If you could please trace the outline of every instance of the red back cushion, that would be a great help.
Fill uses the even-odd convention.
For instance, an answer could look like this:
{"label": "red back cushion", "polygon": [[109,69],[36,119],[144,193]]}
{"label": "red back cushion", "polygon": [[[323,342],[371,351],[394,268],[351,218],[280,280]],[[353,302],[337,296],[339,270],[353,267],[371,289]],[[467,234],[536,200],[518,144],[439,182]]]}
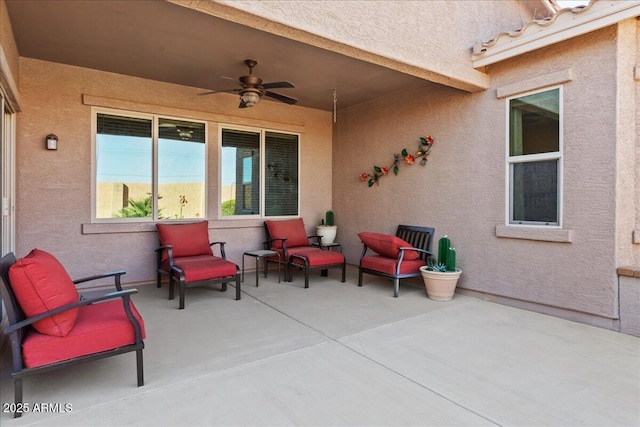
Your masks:
{"label": "red back cushion", "polygon": [[[158,232],[161,245],[173,245],[173,257],[186,257],[200,255],[213,255],[209,240],[208,231],[208,221],[195,222],[197,223],[175,224],[165,224],[157,223],[156,225]],[[162,257],[163,263],[168,257],[165,250]]]}
{"label": "red back cushion", "polygon": [[[54,256],[44,251],[35,249],[12,265],[9,271],[9,276],[11,287],[20,307],[27,317],[31,317],[67,304],[79,301],[79,295],[73,282],[64,268]],[[42,334],[65,337],[74,326],[78,315],[77,307],[34,323],[33,327]]]}
{"label": "red back cushion", "polygon": [[[310,244],[304,225],[303,219],[299,218],[299,219],[276,221],[270,220],[265,221],[271,239],[280,238],[286,238],[286,247],[290,248],[302,246],[309,246]],[[278,249],[282,248],[281,241],[273,242],[272,247]]]}
{"label": "red back cushion", "polygon": [[[399,247],[413,247],[411,244],[397,237],[397,236],[371,232],[361,232],[358,235],[363,243],[373,251],[385,257],[397,259],[399,254]],[[419,252],[415,251],[406,251],[405,250],[403,260],[415,260],[419,258]]]}

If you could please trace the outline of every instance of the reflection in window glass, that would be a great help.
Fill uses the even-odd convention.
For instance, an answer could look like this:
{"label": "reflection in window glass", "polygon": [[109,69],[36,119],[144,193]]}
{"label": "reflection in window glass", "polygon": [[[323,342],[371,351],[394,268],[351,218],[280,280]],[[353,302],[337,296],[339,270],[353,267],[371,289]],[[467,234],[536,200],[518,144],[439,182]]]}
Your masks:
{"label": "reflection in window glass", "polygon": [[260,133],[248,131],[222,129],[222,165],[221,210],[223,216],[246,215],[256,215],[260,213],[260,173],[259,169],[260,141]]}
{"label": "reflection in window glass", "polygon": [[538,93],[510,100],[510,155],[514,156],[553,152],[559,151],[559,89]]}
{"label": "reflection in window glass", "polygon": [[159,118],[158,158],[158,219],[206,218],[205,205],[206,196],[205,191],[205,124],[199,123]]}
{"label": "reflection in window glass", "polygon": [[96,150],[96,218],[115,218],[152,217],[152,121],[147,119],[128,118],[102,114],[98,114],[97,119]]}

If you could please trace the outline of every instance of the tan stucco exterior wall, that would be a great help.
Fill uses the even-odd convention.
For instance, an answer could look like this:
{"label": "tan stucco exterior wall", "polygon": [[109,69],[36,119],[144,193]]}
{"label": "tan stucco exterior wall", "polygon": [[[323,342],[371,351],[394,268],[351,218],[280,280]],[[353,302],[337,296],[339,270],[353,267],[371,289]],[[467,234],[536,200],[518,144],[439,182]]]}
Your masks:
{"label": "tan stucco exterior wall", "polygon": [[635,36],[636,40],[635,49],[635,53],[634,80],[636,108],[635,121],[635,157],[636,161],[635,174],[635,184],[633,190],[633,198],[635,201],[635,214],[634,245],[635,262],[633,265],[640,267],[640,165],[640,149],[640,113],[637,112],[640,110],[640,20],[636,19],[636,31]]}
{"label": "tan stucco exterior wall", "polygon": [[[436,227],[436,239],[447,233],[458,251],[459,266],[465,271],[459,284],[464,289],[480,292],[485,297],[544,312],[614,328],[618,304],[616,268],[616,108],[616,27],[602,30],[491,66],[491,88],[486,92],[470,94],[447,88],[431,91],[418,89],[340,110],[334,133],[334,206],[339,227],[339,235],[349,262],[356,263],[362,246],[356,234],[361,231],[394,232],[398,223]],[[497,89],[520,85],[526,91],[529,83],[557,75],[571,75],[571,80],[564,84],[564,163],[563,230],[537,234],[523,229],[524,235],[543,240],[497,237],[496,229],[505,225],[505,130],[506,98],[497,99]],[[382,177],[380,185],[369,188],[358,177],[361,172],[370,172],[373,165],[390,164],[393,154],[417,146],[418,137],[430,133],[436,140],[431,157],[426,167],[401,165],[399,176]],[[544,241],[557,236],[570,242]]]}
{"label": "tan stucco exterior wall", "polygon": [[639,21],[635,19],[630,19],[619,23],[617,31],[617,73],[616,77],[617,87],[617,115],[616,156],[617,160],[616,209],[617,261],[619,266],[631,265],[640,266],[640,243],[633,245],[634,231],[637,227],[637,206],[640,195],[640,187],[636,185],[636,174],[640,166],[640,158],[638,158],[636,149],[638,128],[636,124],[638,112],[636,97],[633,96],[639,85],[634,79],[635,68],[640,58],[636,56],[638,37],[637,30]]}
{"label": "tan stucco exterior wall", "polygon": [[[227,258],[240,264],[242,253],[247,250],[260,248],[264,240],[263,219],[218,220],[218,123],[264,127],[275,130],[300,132],[301,216],[306,219],[309,232],[331,206],[332,154],[331,113],[267,101],[263,101],[267,108],[237,109],[238,97],[227,93],[199,98],[197,89],[25,58],[21,58],[21,91],[23,110],[17,119],[17,256],[24,256],[35,247],[55,253],[74,278],[120,268],[127,269],[126,282],[154,280],[155,274],[154,250],[157,246],[157,236],[153,223],[127,225],[91,224],[91,168],[92,160],[91,105],[118,108],[182,118],[204,120],[208,123],[208,218],[210,222],[211,239],[227,241]],[[59,150],[45,151],[43,137],[52,132],[59,136]]]}

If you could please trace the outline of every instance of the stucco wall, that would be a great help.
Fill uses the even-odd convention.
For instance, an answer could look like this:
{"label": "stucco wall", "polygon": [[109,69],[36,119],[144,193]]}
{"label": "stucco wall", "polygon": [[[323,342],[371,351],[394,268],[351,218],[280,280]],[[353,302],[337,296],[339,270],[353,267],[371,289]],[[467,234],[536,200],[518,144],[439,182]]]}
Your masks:
{"label": "stucco wall", "polygon": [[[307,220],[309,232],[331,206],[331,131],[332,121],[330,113],[267,101],[252,109],[237,109],[238,97],[227,93],[199,98],[197,89],[25,58],[21,58],[21,90],[23,111],[17,117],[17,255],[22,256],[35,247],[55,253],[74,278],[120,268],[127,269],[126,282],[135,282],[155,279],[155,260],[153,251],[158,245],[153,223],[124,226],[91,224],[91,104],[208,121],[208,215],[211,239],[228,241],[227,258],[239,264],[244,250],[260,248],[264,237],[263,220],[218,220],[218,123],[225,123],[264,126],[271,130],[300,131],[301,181],[301,216]],[[45,151],[43,137],[52,132],[59,136],[59,150]]]}
{"label": "stucco wall", "polygon": [[[640,110],[640,20],[636,20],[636,31],[635,36],[636,40],[635,47],[635,58],[636,62],[634,68],[635,72],[634,79],[636,109],[635,120],[635,164],[640,166],[640,113],[637,112]],[[635,247],[634,253],[635,263],[632,265],[640,266],[640,167],[635,166],[635,184],[633,190],[633,198],[635,201],[635,220],[634,241]]]}
{"label": "stucco wall", "polygon": [[634,74],[638,59],[636,53],[638,38],[637,33],[638,19],[629,19],[620,23],[617,28],[617,60],[616,65],[617,99],[616,118],[617,122],[616,147],[617,192],[616,207],[617,219],[616,223],[617,239],[617,258],[618,266],[629,265],[640,266],[640,242],[633,244],[636,221],[637,203],[640,196],[640,187],[636,185],[636,174],[640,166],[640,162],[636,152],[637,136],[638,129],[636,123],[638,112],[634,91],[638,86],[638,82],[634,80]]}
{"label": "stucco wall", "polygon": [[[338,51],[441,83],[468,90],[478,90],[486,87],[486,75],[472,68],[470,54],[473,44],[480,40],[488,40],[505,29],[516,29],[533,18],[531,11],[535,9],[539,18],[547,12],[542,2],[534,1],[360,1],[262,1],[218,0],[214,2],[193,2],[188,5],[217,15],[220,3],[271,21],[266,23],[258,19],[248,18],[242,21],[246,25],[255,26],[265,31],[282,32],[288,37],[328,49]],[[273,22],[310,33],[309,36],[277,27]],[[345,51],[339,46],[326,43],[326,39],[358,49],[354,51]],[[378,56],[370,56],[365,53],[371,53]]]}
{"label": "stucco wall", "polygon": [[[340,110],[334,133],[334,206],[339,227],[339,236],[349,262],[356,263],[361,249],[357,233],[361,231],[394,232],[397,224],[435,226],[437,239],[447,233],[458,251],[459,266],[464,270],[459,286],[466,289],[509,298],[523,306],[538,304],[537,310],[551,312],[560,308],[565,317],[594,315],[608,327],[617,314],[615,214],[616,110],[615,28],[609,28],[489,67],[491,90],[470,94],[447,88],[432,91],[418,89]],[[556,73],[564,74],[568,68],[573,79],[564,85],[564,205],[563,228],[572,241],[568,243],[496,237],[496,227],[505,225],[505,127],[506,101],[496,97],[496,89]],[[380,185],[369,188],[358,177],[361,172],[370,172],[373,165],[389,165],[393,155],[404,148],[413,149],[423,134],[431,134],[436,140],[427,167],[401,165],[399,175],[381,178]]]}

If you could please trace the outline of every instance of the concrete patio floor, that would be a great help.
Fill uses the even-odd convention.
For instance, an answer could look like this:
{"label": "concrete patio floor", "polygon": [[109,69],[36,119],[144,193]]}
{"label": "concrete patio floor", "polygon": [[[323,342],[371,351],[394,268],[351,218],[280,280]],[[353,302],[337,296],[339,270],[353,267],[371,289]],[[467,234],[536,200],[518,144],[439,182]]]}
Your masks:
{"label": "concrete patio floor", "polygon": [[[309,289],[303,289],[303,275],[296,274],[292,283],[278,283],[274,272],[256,288],[253,273],[244,279],[242,301],[235,301],[233,286],[224,294],[216,287],[188,289],[185,310],[178,310],[178,300],[167,301],[167,288],[141,287],[133,299],[146,322],[145,386],[135,387],[135,355],[131,353],[28,378],[24,382],[25,403],[71,403],[71,413],[28,413],[18,420],[3,411],[0,422],[4,426],[44,425],[49,426],[205,426],[372,425],[399,426],[492,425],[517,426],[640,426],[640,338],[459,295],[447,303],[430,301],[418,283],[401,285],[399,299],[392,298],[392,282],[366,275],[364,288],[357,287],[357,270],[349,266],[346,283],[339,283],[339,271],[331,270],[327,279],[314,274]],[[13,402],[13,384],[6,374],[11,361],[4,357],[1,404]]]}

